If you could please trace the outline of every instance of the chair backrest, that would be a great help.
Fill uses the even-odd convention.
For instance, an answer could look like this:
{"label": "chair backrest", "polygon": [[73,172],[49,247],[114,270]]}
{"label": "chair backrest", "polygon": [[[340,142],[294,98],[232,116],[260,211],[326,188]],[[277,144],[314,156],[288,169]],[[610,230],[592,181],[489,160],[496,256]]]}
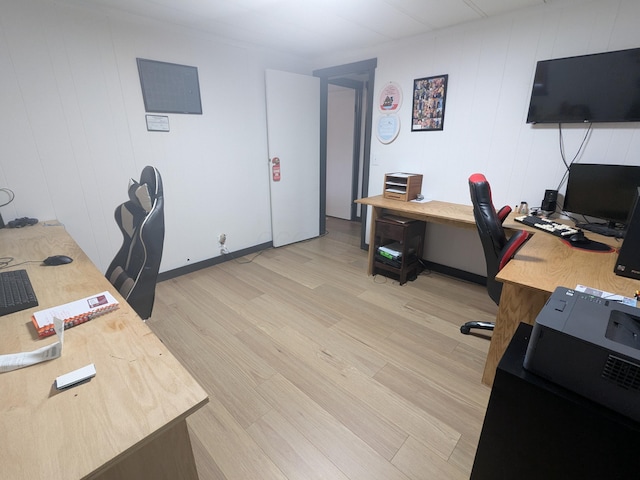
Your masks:
{"label": "chair backrest", "polygon": [[474,215],[478,231],[484,251],[487,271],[487,289],[490,296],[498,305],[502,289],[502,283],[497,281],[495,277],[501,267],[503,249],[508,242],[502,224],[502,220],[498,215],[493,205],[490,186],[484,175],[477,173],[469,176],[469,186]]}
{"label": "chair backrest", "polygon": [[147,165],[142,171],[139,182],[131,179],[128,192],[129,200],[117,207],[114,217],[123,235],[123,243],[106,272],[106,277],[117,289],[141,318],[146,319],[151,316],[155,295],[155,289],[162,256],[165,230],[164,219],[164,203],[162,179],[157,169]]}

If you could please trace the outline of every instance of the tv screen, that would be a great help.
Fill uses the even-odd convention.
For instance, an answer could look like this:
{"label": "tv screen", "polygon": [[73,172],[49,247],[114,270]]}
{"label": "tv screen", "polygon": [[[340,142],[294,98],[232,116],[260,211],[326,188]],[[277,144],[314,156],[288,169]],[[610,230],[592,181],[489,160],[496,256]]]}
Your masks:
{"label": "tv screen", "polygon": [[[570,167],[563,209],[565,211],[605,220],[610,223],[609,227],[613,228],[616,223],[623,224],[627,221],[640,181],[640,166],[607,165],[601,164],[572,164]],[[582,224],[581,228],[589,228]]]}
{"label": "tv screen", "polygon": [[541,61],[537,63],[527,119],[527,123],[572,123],[595,122],[633,122],[640,121],[640,48]]}

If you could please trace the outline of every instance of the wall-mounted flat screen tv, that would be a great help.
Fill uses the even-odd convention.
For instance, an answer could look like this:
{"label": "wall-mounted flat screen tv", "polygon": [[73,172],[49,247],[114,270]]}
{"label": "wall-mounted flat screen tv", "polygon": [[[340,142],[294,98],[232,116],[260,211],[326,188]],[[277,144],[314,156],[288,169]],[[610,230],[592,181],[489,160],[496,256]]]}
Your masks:
{"label": "wall-mounted flat screen tv", "polygon": [[145,59],[137,58],[137,62],[145,108],[145,112],[158,113],[202,114],[202,110],[197,67]]}
{"label": "wall-mounted flat screen tv", "polygon": [[527,119],[527,123],[573,123],[596,122],[640,122],[640,48],[541,61],[537,63]]}

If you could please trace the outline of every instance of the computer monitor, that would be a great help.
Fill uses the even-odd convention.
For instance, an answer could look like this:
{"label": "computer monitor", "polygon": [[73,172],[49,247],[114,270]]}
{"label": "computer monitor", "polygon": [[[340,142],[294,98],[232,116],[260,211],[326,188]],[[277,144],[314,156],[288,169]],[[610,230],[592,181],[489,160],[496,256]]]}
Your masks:
{"label": "computer monitor", "polygon": [[589,221],[576,225],[581,228],[608,236],[623,237],[627,221],[637,189],[640,184],[640,166],[611,165],[601,164],[575,164],[570,166],[563,208],[564,211],[604,220],[606,224]]}
{"label": "computer monitor", "polygon": [[614,269],[615,274],[635,279],[640,280],[640,187],[638,187],[630,215],[627,221],[627,230],[624,241],[619,250],[619,254]]}

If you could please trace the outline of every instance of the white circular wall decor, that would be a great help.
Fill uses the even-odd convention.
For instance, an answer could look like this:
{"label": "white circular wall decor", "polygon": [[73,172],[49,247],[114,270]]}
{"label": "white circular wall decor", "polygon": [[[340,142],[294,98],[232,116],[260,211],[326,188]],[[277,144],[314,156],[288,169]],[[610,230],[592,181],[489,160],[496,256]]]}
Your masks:
{"label": "white circular wall decor", "polygon": [[388,113],[393,113],[398,111],[401,107],[403,95],[399,85],[394,82],[389,82],[384,85],[380,93],[378,107],[381,112]]}
{"label": "white circular wall decor", "polygon": [[398,135],[400,130],[400,120],[397,114],[380,115],[376,122],[376,135],[379,141],[384,144],[388,144],[394,141]]}

